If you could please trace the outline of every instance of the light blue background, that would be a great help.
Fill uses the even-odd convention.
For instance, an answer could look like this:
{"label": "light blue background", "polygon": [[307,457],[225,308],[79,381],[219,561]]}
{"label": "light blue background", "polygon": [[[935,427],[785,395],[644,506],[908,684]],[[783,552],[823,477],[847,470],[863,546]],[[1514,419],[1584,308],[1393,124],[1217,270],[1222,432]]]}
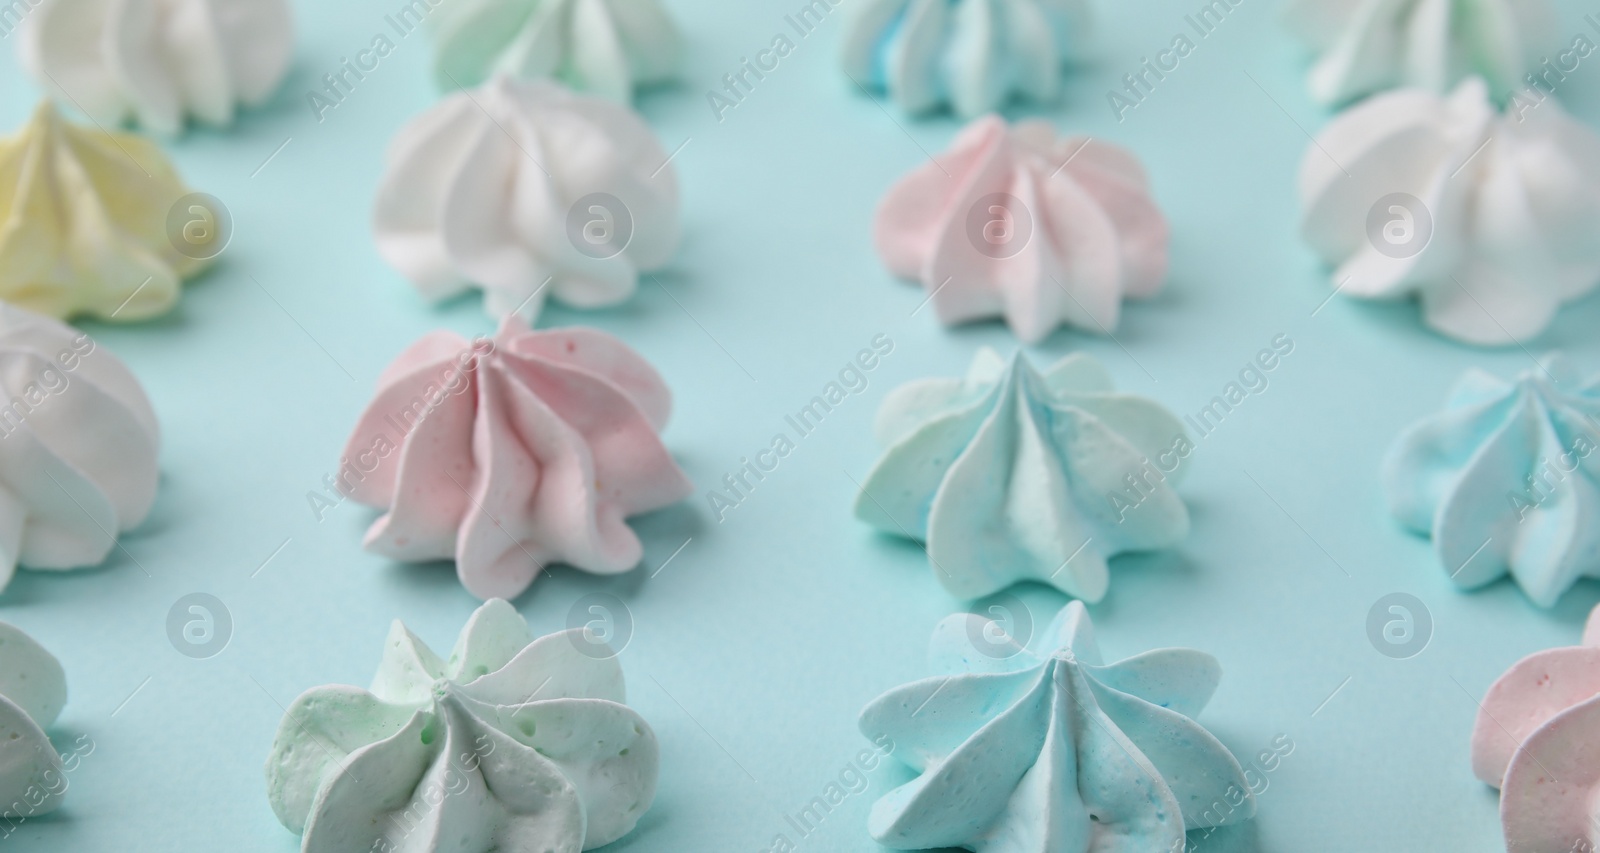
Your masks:
{"label": "light blue background", "polygon": [[[1392,524],[1380,497],[1377,463],[1400,428],[1438,406],[1455,375],[1476,364],[1508,375],[1531,366],[1522,349],[1467,349],[1422,330],[1412,306],[1372,307],[1337,298],[1313,318],[1329,288],[1296,232],[1295,175],[1308,138],[1327,118],[1303,94],[1304,53],[1280,28],[1278,3],[1248,0],[1120,124],[1104,93],[1182,30],[1196,0],[1143,0],[1102,10],[1094,60],[1068,77],[1065,100],[1043,113],[1063,129],[1127,145],[1143,156],[1173,227],[1173,275],[1159,299],[1130,307],[1115,339],[1060,332],[1035,354],[1043,360],[1080,348],[1100,356],[1125,388],[1193,413],[1278,333],[1298,343],[1270,382],[1200,444],[1183,492],[1194,513],[1194,534],[1178,551],[1114,561],[1111,595],[1091,609],[1108,656],[1178,644],[1218,655],[1226,676],[1202,720],[1242,756],[1286,734],[1297,748],[1271,778],[1253,827],[1201,849],[1501,850],[1495,794],[1471,776],[1467,745],[1479,695],[1510,663],[1533,650],[1574,642],[1600,587],[1585,581],[1550,613],[1536,610],[1507,582],[1471,595],[1453,590],[1426,543]],[[267,807],[261,767],[285,704],[315,684],[369,682],[390,620],[398,616],[438,648],[447,648],[475,605],[446,565],[401,566],[361,552],[358,540],[375,513],[348,503],[318,523],[308,506],[385,364],[417,336],[442,325],[470,335],[492,330],[475,297],[429,307],[375,254],[367,222],[386,144],[400,124],[433,102],[425,35],[413,34],[319,124],[305,100],[318,77],[368,45],[397,1],[300,2],[295,70],[277,98],[226,133],[198,132],[166,145],[188,182],[231,206],[237,233],[219,268],[191,285],[172,316],[136,326],[86,326],[142,378],[163,424],[162,487],[153,516],[102,569],[65,575],[22,573],[0,599],[0,617],[28,629],[66,664],[72,697],[54,735],[94,739],[59,814],[25,823],[9,843],[33,851],[293,851],[298,843]],[[863,97],[836,70],[843,7],[719,124],[704,92],[779,33],[797,0],[668,1],[690,40],[686,81],[639,104],[669,151],[677,147],[688,237],[661,284],[646,281],[634,302],[602,313],[549,310],[542,324],[591,323],[621,336],[659,367],[677,396],[666,442],[703,490],[769,443],[783,422],[879,332],[897,343],[864,394],[851,398],[721,525],[701,497],[637,523],[648,554],[640,571],[607,580],[560,568],[515,603],[539,631],[558,629],[581,594],[608,591],[626,600],[637,629],[623,656],[632,703],[655,726],[664,752],[654,810],[613,851],[758,851],[867,744],[854,728],[858,709],[886,688],[923,676],[927,634],[940,617],[968,606],[942,591],[917,548],[875,535],[849,515],[855,486],[876,457],[869,424],[881,395],[904,379],[962,373],[978,346],[1014,347],[1001,325],[940,329],[917,288],[888,276],[869,243],[873,209],[889,184],[945,146],[960,124],[948,118],[911,122]],[[1396,590],[1422,598],[1437,625],[1429,648],[1411,661],[1381,657],[1365,638],[1368,608]],[[236,621],[230,646],[213,660],[184,658],[166,640],[167,609],[193,591],[220,596]],[[869,793],[848,798],[801,850],[876,850],[863,829],[871,799],[906,776],[880,769]],[[1583,367],[1600,370],[1600,302],[1575,304],[1530,350],[1567,349]],[[0,126],[18,127],[37,94],[8,57],[0,74]],[[1589,59],[1563,92],[1579,116],[1600,120],[1600,59]],[[1022,591],[1040,625],[1063,601],[1047,589]],[[1567,3],[1561,26],[1575,35],[1590,7]]]}

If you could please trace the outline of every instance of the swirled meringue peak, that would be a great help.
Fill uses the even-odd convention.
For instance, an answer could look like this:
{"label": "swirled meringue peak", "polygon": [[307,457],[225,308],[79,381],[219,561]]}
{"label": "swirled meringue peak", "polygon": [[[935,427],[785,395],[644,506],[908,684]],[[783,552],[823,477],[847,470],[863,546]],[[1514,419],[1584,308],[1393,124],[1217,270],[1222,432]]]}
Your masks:
{"label": "swirled meringue peak", "polygon": [[89,567],[102,563],[116,544],[115,534],[136,527],[148,514],[157,491],[159,432],[155,415],[138,381],[116,357],[98,346],[90,337],[49,318],[0,302],[0,590],[9,583],[19,564],[28,569],[59,570]]}
{"label": "swirled meringue peak", "polygon": [[453,94],[403,128],[393,142],[375,207],[375,231],[379,253],[430,299],[444,299],[475,283],[485,290],[485,309],[496,319],[517,310],[534,320],[549,294],[573,307],[591,308],[620,303],[635,292],[639,272],[661,268],[675,252],[680,236],[678,184],[668,156],[642,119],[625,106],[572,93],[548,81],[519,82],[501,74],[480,90]]}
{"label": "swirled meringue peak", "polygon": [[29,818],[56,811],[67,788],[63,760],[44,731],[56,721],[67,700],[67,683],[59,661],[26,633],[9,624],[0,622],[0,818]]}
{"label": "swirled meringue peak", "polygon": [[353,431],[340,469],[339,488],[359,502],[388,510],[366,533],[365,548],[401,561],[453,559],[465,588],[481,598],[514,597],[524,591],[546,565],[555,561],[603,575],[629,571],[641,561],[642,547],[625,518],[673,504],[693,489],[657,436],[671,412],[671,394],[655,369],[623,343],[595,329],[573,328],[533,332],[515,315],[505,318],[496,337],[470,343],[449,331],[430,333],[401,354],[380,377],[378,391]]}
{"label": "swirled meringue peak", "polygon": [[671,81],[681,66],[684,45],[679,30],[659,0],[453,0],[439,8],[434,16],[436,43],[435,72],[439,87],[447,89],[475,86],[502,72],[522,79],[551,78],[571,88],[627,104],[638,87]]}
{"label": "swirled meringue peak", "polygon": [[1456,586],[1472,590],[1509,574],[1535,604],[1549,608],[1581,577],[1600,577],[1600,454],[1600,376],[1580,380],[1559,357],[1548,357],[1510,383],[1480,370],[1470,370],[1455,384],[1444,411],[1406,429],[1389,452],[1382,471],[1392,512],[1405,526],[1432,537],[1438,557]]}
{"label": "swirled meringue peak", "polygon": [[1015,98],[1049,103],[1059,96],[1064,64],[1079,53],[1092,16],[1087,0],[866,0],[848,22],[842,63],[847,74],[857,85],[884,92],[902,109],[915,115],[945,107],[967,119],[1001,108]]}
{"label": "swirled meringue peak", "polygon": [[39,85],[57,102],[74,105],[98,123],[112,127],[131,120],[159,134],[179,134],[189,117],[209,125],[230,125],[238,106],[260,104],[276,90],[288,71],[295,37],[288,0],[28,0],[36,8],[22,19],[21,59]]}
{"label": "swirled meringue peak", "polygon": [[136,321],[164,314],[178,301],[181,281],[209,263],[176,250],[165,225],[170,208],[189,192],[159,147],[138,136],[79,127],[68,122],[46,101],[18,133],[0,140],[0,299],[59,318],[86,315],[109,321]]}
{"label": "swirled meringue peak", "polygon": [[936,576],[952,594],[971,599],[995,593],[1019,581],[1039,581],[1088,602],[1101,600],[1109,584],[1108,558],[1118,553],[1169,547],[1188,535],[1189,513],[1173,487],[1185,474],[1193,445],[1179,420],[1153,400],[1115,392],[1108,372],[1089,355],[1072,354],[1041,374],[1019,351],[1008,363],[990,349],[982,349],[964,379],[918,380],[894,390],[877,415],[876,436],[889,449],[869,474],[856,501],[855,515],[881,531],[923,541]]}
{"label": "swirled meringue peak", "polygon": [[895,275],[920,282],[940,319],[946,325],[1002,316],[1020,340],[1039,342],[1061,324],[1108,335],[1118,324],[1123,297],[1146,298],[1160,291],[1168,266],[1168,224],[1151,196],[1145,172],[1131,152],[1088,137],[1058,138],[1048,122],[1026,121],[1011,127],[992,115],[967,126],[940,160],[922,165],[897,183],[882,201],[875,221],[875,242],[880,256]]}
{"label": "swirled meringue peak", "polygon": [[1498,95],[1522,88],[1523,75],[1536,69],[1544,52],[1556,49],[1556,16],[1549,0],[1293,0],[1288,8],[1287,20],[1291,29],[1319,54],[1308,81],[1311,95],[1323,105],[1336,105],[1387,89],[1416,87],[1444,93],[1467,76],[1484,76]]}
{"label": "swirled meringue peak", "polygon": [[448,659],[442,659],[397,620],[391,628],[380,667],[369,691],[339,684],[313,688],[296,699],[283,718],[266,765],[269,801],[282,824],[303,836],[304,853],[539,851],[543,853],[575,853],[610,843],[630,832],[655,797],[659,747],[650,726],[625,703],[623,673],[614,656],[582,627],[533,639],[523,618],[504,599],[485,602],[470,618]]}
{"label": "swirled meringue peak", "polygon": [[1537,652],[1516,663],[1491,686],[1480,705],[1470,744],[1474,775],[1501,791],[1501,814],[1507,849],[1521,853],[1566,853],[1595,849],[1600,843],[1600,827],[1594,819],[1594,802],[1600,794],[1600,607],[1591,613],[1580,645]]}
{"label": "swirled meringue peak", "polygon": [[1333,270],[1332,279],[1340,292],[1364,299],[1418,298],[1426,325],[1457,340],[1480,345],[1507,345],[1538,335],[1551,323],[1562,304],[1591,292],[1600,280],[1600,135],[1569,117],[1553,99],[1534,108],[1501,115],[1489,102],[1484,81],[1473,77],[1445,98],[1417,89],[1378,95],[1338,115],[1306,152],[1300,175],[1304,236]]}
{"label": "swirled meringue peak", "polygon": [[1035,650],[1006,637],[992,638],[995,623],[974,614],[950,615],[935,628],[930,656],[936,676],[893,689],[863,710],[859,730],[921,775],[878,800],[869,816],[869,832],[878,842],[893,849],[962,848],[983,853],[1083,853],[1185,850],[1185,830],[1239,823],[1254,816],[1255,802],[1242,768],[1229,750],[1194,719],[1212,697],[1222,674],[1215,658],[1191,649],[1160,649],[1107,665],[1102,662],[1084,604],[1073,601],[1057,615]]}

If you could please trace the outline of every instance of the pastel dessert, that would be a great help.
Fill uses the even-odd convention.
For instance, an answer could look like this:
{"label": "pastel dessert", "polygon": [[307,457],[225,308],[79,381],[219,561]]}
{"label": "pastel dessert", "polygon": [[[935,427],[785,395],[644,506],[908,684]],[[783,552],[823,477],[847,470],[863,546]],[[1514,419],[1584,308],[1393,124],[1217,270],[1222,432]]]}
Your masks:
{"label": "pastel dessert", "polygon": [[111,128],[129,122],[166,136],[181,132],[189,120],[215,126],[230,125],[239,107],[259,105],[278,89],[288,70],[294,47],[293,20],[288,0],[27,0],[32,9],[21,18],[21,62],[53,100],[82,110],[97,123]]}
{"label": "pastel dessert", "polygon": [[921,283],[939,319],[947,325],[1001,316],[1023,342],[1039,342],[1061,325],[1108,335],[1118,326],[1123,298],[1147,298],[1159,292],[1168,269],[1169,225],[1153,199],[1144,169],[1130,152],[1101,140],[1084,137],[1059,138],[1048,122],[1028,121],[1011,126],[992,115],[972,123],[959,134],[949,151],[913,170],[887,193],[876,214],[874,239],[880,256],[896,276]]}
{"label": "pastel dessert", "polygon": [[1496,111],[1483,80],[1472,77],[1446,97],[1416,88],[1378,95],[1336,116],[1305,153],[1300,176],[1304,236],[1333,271],[1331,279],[1338,292],[1363,299],[1420,301],[1424,322],[1436,331],[1463,342],[1489,346],[1525,342],[1546,330],[1563,304],[1591,292],[1600,281],[1600,136],[1565,113],[1554,100],[1509,114]]}
{"label": "pastel dessert", "polygon": [[904,112],[919,114],[947,107],[959,117],[970,118],[1002,108],[1015,99],[1049,103],[1058,97],[1065,63],[1080,54],[1091,19],[1091,6],[1084,0],[867,0],[855,9],[846,29],[843,62],[847,74],[858,85],[885,92]]}
{"label": "pastel dessert", "polygon": [[1471,740],[1472,769],[1478,778],[1501,791],[1500,809],[1507,850],[1523,853],[1565,853],[1596,849],[1600,836],[1593,805],[1600,790],[1600,684],[1600,610],[1591,611],[1580,645],[1537,652],[1516,663],[1491,686],[1480,705]]}
{"label": "pastel dessert", "polygon": [[159,147],[138,136],[74,125],[61,117],[49,102],[42,102],[20,132],[0,140],[0,300],[62,319],[86,315],[104,321],[131,322],[165,314],[177,303],[182,280],[199,272],[209,261],[190,256],[202,252],[177,250],[167,232],[168,210],[189,192]]}
{"label": "pastel dessert", "polygon": [[522,79],[549,78],[575,90],[628,104],[637,88],[665,82],[676,76],[683,61],[683,40],[674,21],[659,0],[453,0],[438,7],[428,19],[436,38],[435,74],[439,87],[448,90],[477,86],[501,72]]}
{"label": "pastel dessert", "polygon": [[868,475],[855,504],[855,516],[881,531],[923,541],[936,578],[954,595],[968,599],[989,595],[1021,581],[1039,581],[1089,603],[1101,600],[1109,586],[1108,558],[1118,553],[1168,548],[1187,536],[1190,515],[1174,488],[1186,473],[1193,446],[1181,421],[1155,401],[1115,391],[1109,374],[1093,357],[1074,353],[1042,373],[1019,351],[1009,362],[983,348],[964,379],[922,379],[897,388],[886,397],[876,421],[877,438],[888,449]]}
{"label": "pastel dessert", "polygon": [[10,582],[18,566],[38,570],[64,570],[100,565],[117,545],[116,535],[140,525],[153,505],[158,483],[159,428],[151,406],[134,374],[87,335],[46,317],[0,302],[0,451],[0,590]]}
{"label": "pastel dessert", "polygon": [[373,216],[379,254],[430,299],[441,300],[476,285],[485,291],[484,309],[496,319],[518,310],[532,321],[550,296],[574,308],[596,308],[624,301],[636,291],[639,272],[662,268],[675,252],[680,236],[678,181],[666,153],[642,119],[625,106],[568,91],[548,81],[519,82],[501,74],[479,90],[452,94],[404,127],[392,142]]}
{"label": "pastel dessert", "polygon": [[934,676],[891,690],[861,712],[860,730],[920,775],[886,794],[872,807],[868,827],[873,839],[892,849],[958,848],[986,853],[1100,853],[1104,851],[1183,851],[1186,830],[1237,824],[1253,817],[1256,803],[1242,766],[1222,743],[1195,720],[1218,686],[1221,668],[1212,656],[1191,649],[1159,649],[1107,665],[1101,659],[1085,607],[1074,600],[1057,615],[1034,649],[1006,637],[990,641],[994,624],[975,614],[950,615],[935,628],[930,655]]}
{"label": "pastel dessert", "polygon": [[1499,97],[1521,88],[1524,76],[1536,70],[1544,56],[1557,48],[1555,7],[1545,0],[1292,0],[1286,13],[1289,27],[1318,54],[1308,82],[1311,95],[1323,105],[1337,105],[1388,89],[1416,87],[1439,93],[1447,91],[1469,75],[1483,76]]}
{"label": "pastel dessert", "polygon": [[268,800],[283,826],[303,836],[302,851],[406,851],[410,853],[491,853],[498,851],[573,853],[605,845],[629,833],[653,801],[660,751],[652,729],[625,701],[623,673],[615,657],[593,654],[597,641],[582,627],[533,639],[523,618],[504,600],[489,600],[472,615],[447,660],[441,658],[397,620],[386,641],[382,663],[369,691],[339,684],[312,688],[291,703],[279,728],[266,764]]}
{"label": "pastel dessert", "polygon": [[1384,485],[1394,516],[1412,530],[1431,537],[1441,564],[1457,587],[1472,590],[1509,575],[1536,605],[1550,608],[1580,577],[1600,577],[1600,456],[1593,456],[1600,439],[1600,377],[1581,378],[1560,357],[1550,357],[1509,382],[1477,369],[1466,371],[1450,392],[1444,410],[1406,429],[1389,452],[1383,464]]}
{"label": "pastel dessert", "polygon": [[45,731],[55,722],[67,702],[67,687],[64,672],[58,660],[26,633],[9,624],[0,621],[0,817],[18,822],[57,810],[68,787],[65,763]]}
{"label": "pastel dessert", "polygon": [[386,510],[365,535],[366,549],[404,562],[453,559],[465,589],[481,598],[515,598],[551,563],[562,563],[602,575],[629,571],[641,561],[642,546],[625,519],[667,506],[688,496],[693,487],[658,438],[671,410],[671,394],[658,373],[638,353],[596,329],[572,328],[534,332],[514,314],[504,320],[496,337],[469,342],[447,331],[432,332],[408,348],[381,374],[377,393],[352,432],[337,478],[338,489],[358,502]]}

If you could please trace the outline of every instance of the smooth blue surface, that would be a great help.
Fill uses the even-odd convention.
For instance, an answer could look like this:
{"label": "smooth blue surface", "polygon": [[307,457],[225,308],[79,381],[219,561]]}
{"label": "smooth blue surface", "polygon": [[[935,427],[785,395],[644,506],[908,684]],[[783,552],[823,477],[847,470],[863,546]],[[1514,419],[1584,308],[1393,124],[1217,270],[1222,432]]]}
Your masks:
{"label": "smooth blue surface", "polygon": [[[1145,0],[1102,9],[1097,61],[1071,75],[1063,104],[1044,112],[1063,128],[1130,145],[1144,157],[1174,228],[1174,275],[1160,298],[1128,310],[1115,341],[1066,331],[1039,348],[1041,360],[1081,347],[1107,363],[1123,388],[1159,399],[1183,416],[1199,409],[1278,333],[1298,344],[1270,380],[1199,444],[1182,492],[1194,512],[1194,534],[1174,553],[1114,560],[1110,596],[1092,609],[1102,648],[1113,659],[1158,646],[1190,646],[1216,655],[1225,675],[1202,720],[1245,760],[1286,734],[1297,747],[1270,775],[1254,828],[1200,850],[1501,850],[1494,794],[1471,776],[1466,744],[1482,690],[1510,663],[1532,650],[1574,642],[1600,586],[1586,581],[1544,613],[1505,581],[1472,595],[1454,591],[1426,542],[1403,531],[1383,508],[1377,463],[1402,426],[1441,406],[1450,382],[1470,364],[1511,376],[1531,363],[1523,349],[1471,350],[1421,329],[1414,307],[1328,302],[1324,276],[1296,235],[1295,173],[1309,137],[1326,119],[1304,95],[1305,54],[1279,28],[1277,4],[1247,0],[1119,124],[1105,92],[1184,30],[1194,0]],[[319,124],[305,92],[384,29],[394,1],[301,2],[295,72],[277,99],[226,133],[198,132],[167,146],[189,182],[231,206],[237,233],[219,269],[191,285],[175,314],[152,324],[88,328],[143,379],[163,424],[163,487],[152,518],[103,569],[67,575],[22,574],[0,598],[0,616],[31,632],[65,662],[72,695],[55,737],[94,739],[58,815],[24,823],[9,841],[26,851],[293,851],[298,843],[268,809],[261,768],[284,705],[315,684],[369,682],[390,620],[398,615],[431,644],[447,645],[476,606],[445,565],[397,566],[358,548],[373,511],[346,504],[319,523],[308,506],[385,364],[418,335],[442,325],[470,334],[492,330],[475,297],[431,308],[376,256],[367,223],[385,144],[402,122],[432,102],[425,35],[414,33]],[[617,311],[547,313],[542,323],[588,322],[620,335],[658,365],[678,396],[666,441],[703,490],[770,443],[785,421],[880,332],[896,341],[895,353],[720,525],[701,498],[639,522],[648,557],[640,571],[608,580],[559,569],[515,603],[537,630],[557,630],[580,595],[605,590],[627,601],[636,629],[623,656],[632,702],[657,731],[664,751],[655,809],[613,851],[760,851],[866,747],[855,716],[879,692],[928,674],[924,656],[932,626],[965,605],[942,591],[918,548],[875,534],[849,514],[855,487],[876,456],[869,423],[884,392],[910,377],[962,374],[977,346],[1014,347],[1001,324],[942,330],[914,286],[890,279],[870,247],[871,214],[884,189],[954,135],[954,120],[907,121],[864,98],[836,70],[842,6],[719,124],[704,92],[781,32],[796,0],[673,3],[691,44],[685,84],[641,101],[674,161],[685,189],[687,242],[668,272]],[[168,607],[193,591],[221,597],[236,623],[230,646],[209,661],[180,656],[165,637]],[[1368,608],[1397,590],[1420,597],[1436,625],[1430,646],[1410,661],[1382,657],[1367,640]],[[800,850],[873,851],[864,826],[870,799],[909,775],[877,769],[870,791],[845,798]],[[1575,304],[1529,351],[1565,348],[1582,370],[1600,368],[1600,299]],[[0,127],[19,126],[37,93],[6,59],[0,82]],[[1579,116],[1600,121],[1600,60],[1589,59],[1562,89]],[[1021,591],[1041,627],[1063,599],[1037,587]],[[1563,26],[1576,35],[1590,6],[1564,5]]]}

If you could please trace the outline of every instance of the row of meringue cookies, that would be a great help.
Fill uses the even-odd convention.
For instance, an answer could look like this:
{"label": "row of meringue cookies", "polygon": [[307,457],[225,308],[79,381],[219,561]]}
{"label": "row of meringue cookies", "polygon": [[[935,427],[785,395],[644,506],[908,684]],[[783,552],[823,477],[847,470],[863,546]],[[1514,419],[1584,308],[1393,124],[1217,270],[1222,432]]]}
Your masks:
{"label": "row of meringue cookies", "polygon": [[644,550],[627,519],[686,499],[693,487],[659,437],[673,406],[667,383],[645,358],[612,335],[587,327],[533,328],[548,298],[579,309],[617,304],[634,294],[640,275],[668,264],[681,239],[678,181],[667,152],[629,102],[637,89],[672,78],[683,54],[676,27],[655,0],[516,0],[496,3],[449,4],[436,11],[434,71],[445,97],[399,129],[391,144],[372,213],[378,254],[432,302],[477,287],[497,332],[470,340],[440,329],[412,343],[381,373],[374,397],[350,433],[335,485],[343,496],[382,511],[364,537],[364,549],[401,562],[452,560],[464,589],[486,602],[472,617],[446,660],[396,622],[370,690],[335,685],[308,690],[287,710],[267,764],[269,800],[282,825],[301,835],[303,850],[533,850],[574,853],[611,843],[631,831],[654,799],[659,749],[649,725],[627,706],[617,654],[583,628],[536,638],[510,603],[554,562],[599,575],[637,568]]}
{"label": "row of meringue cookies", "polygon": [[[1117,391],[1104,366],[1079,352],[1041,370],[1020,350],[1008,359],[984,347],[963,378],[916,380],[888,394],[874,427],[885,452],[861,484],[854,514],[879,532],[923,542],[933,576],[958,599],[977,599],[1026,581],[1050,585],[1073,598],[1030,649],[981,616],[956,613],[936,627],[929,660],[935,676],[889,691],[862,711],[860,729],[883,757],[893,756],[919,775],[876,801],[867,827],[874,840],[893,849],[956,847],[989,853],[1085,852],[1103,849],[1183,850],[1191,831],[1203,836],[1254,817],[1256,802],[1239,760],[1196,720],[1218,685],[1222,671],[1213,657],[1190,649],[1161,649],[1105,666],[1095,646],[1086,605],[1107,595],[1113,555],[1174,547],[1189,533],[1189,513],[1177,491],[1195,447],[1180,419],[1153,400]],[[992,112],[1016,100],[1051,101],[1059,94],[1064,66],[1083,46],[1090,8],[1083,1],[883,0],[862,5],[848,26],[844,61],[849,78],[916,115],[946,109],[971,121],[943,154],[897,181],[880,204],[873,227],[876,250],[892,274],[921,284],[939,320],[947,325],[1001,318],[1023,344],[1039,343],[1063,326],[1101,335],[1115,332],[1124,301],[1158,294],[1169,270],[1169,227],[1136,155],[1104,140],[1059,135],[1047,121],[1008,122]]]}

